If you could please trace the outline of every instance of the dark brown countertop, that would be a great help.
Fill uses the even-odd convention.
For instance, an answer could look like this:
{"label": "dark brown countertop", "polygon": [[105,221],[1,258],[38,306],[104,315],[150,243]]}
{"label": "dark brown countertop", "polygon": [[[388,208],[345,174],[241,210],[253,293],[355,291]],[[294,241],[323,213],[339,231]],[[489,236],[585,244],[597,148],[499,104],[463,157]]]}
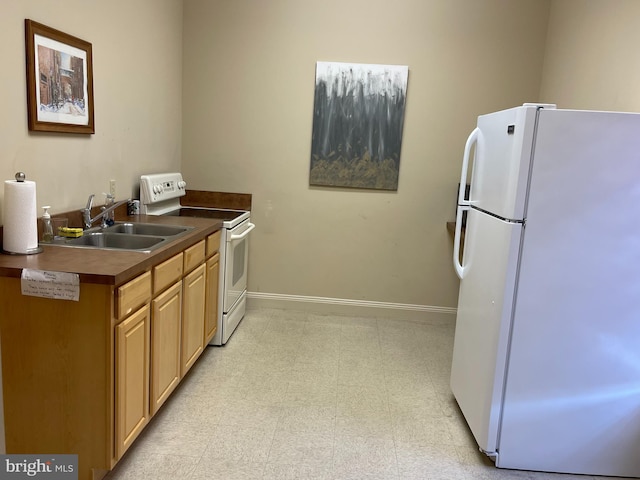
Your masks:
{"label": "dark brown countertop", "polygon": [[43,245],[43,253],[28,255],[16,255],[0,254],[0,276],[9,277],[20,277],[23,268],[31,269],[75,273],[79,274],[81,282],[114,285],[120,285],[203,239],[222,227],[222,220],[188,217],[171,217],[139,215],[118,217],[118,221],[179,225],[196,227],[183,236],[149,253],[126,251],[63,247]]}

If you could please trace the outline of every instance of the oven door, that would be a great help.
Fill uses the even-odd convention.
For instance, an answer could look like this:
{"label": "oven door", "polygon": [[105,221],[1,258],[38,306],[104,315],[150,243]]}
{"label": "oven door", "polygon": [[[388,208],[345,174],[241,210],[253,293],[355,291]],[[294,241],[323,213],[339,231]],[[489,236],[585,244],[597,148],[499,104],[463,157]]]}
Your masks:
{"label": "oven door", "polygon": [[249,234],[256,226],[247,220],[227,231],[226,239],[225,266],[223,313],[227,313],[231,311],[247,288],[247,266],[248,256]]}

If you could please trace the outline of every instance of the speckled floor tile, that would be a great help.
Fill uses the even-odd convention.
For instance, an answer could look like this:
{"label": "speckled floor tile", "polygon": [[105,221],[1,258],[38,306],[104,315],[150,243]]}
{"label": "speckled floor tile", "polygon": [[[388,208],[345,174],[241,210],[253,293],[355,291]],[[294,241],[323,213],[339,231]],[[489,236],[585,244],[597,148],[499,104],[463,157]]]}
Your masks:
{"label": "speckled floor tile", "polygon": [[178,478],[191,478],[199,461],[199,457],[148,453],[140,452],[129,452],[120,462],[103,480],[141,480],[145,479],[164,480],[174,480]]}
{"label": "speckled floor tile", "polygon": [[267,463],[263,473],[263,480],[334,480],[333,469],[331,464],[314,466],[315,465],[287,464],[281,464]]}
{"label": "speckled floor tile", "polygon": [[421,322],[359,317],[345,317],[270,309],[249,310],[226,347],[208,347],[172,396],[105,480],[351,480],[612,480],[605,477],[583,476],[499,469],[479,451],[448,385],[454,331],[452,318]]}
{"label": "speckled floor tile", "polygon": [[346,479],[378,479],[383,480],[397,478],[398,470],[395,447],[392,436],[372,437],[362,437],[346,435],[337,435],[335,444],[333,465],[335,478]]}
{"label": "speckled floor tile", "polygon": [[269,453],[270,446],[275,432],[270,428],[252,427],[233,425],[220,425],[215,427],[210,431],[208,446],[201,456],[204,459],[210,459],[233,460],[245,462],[256,463],[265,462]]}
{"label": "speckled floor tile", "polygon": [[[250,462],[231,458],[226,459],[215,457],[203,457],[192,472],[191,476],[187,477],[190,480],[258,480],[262,479],[265,466],[265,463]],[[175,477],[174,480],[183,479],[180,477]]]}
{"label": "speckled floor tile", "polygon": [[336,405],[328,407],[316,406],[306,406],[284,407],[280,420],[276,428],[276,432],[306,432],[333,435],[335,431],[336,421]]}
{"label": "speckled floor tile", "polygon": [[280,431],[275,434],[272,442],[267,462],[275,464],[296,464],[320,467],[331,463],[333,458],[333,453],[334,435],[324,433],[294,432]]}

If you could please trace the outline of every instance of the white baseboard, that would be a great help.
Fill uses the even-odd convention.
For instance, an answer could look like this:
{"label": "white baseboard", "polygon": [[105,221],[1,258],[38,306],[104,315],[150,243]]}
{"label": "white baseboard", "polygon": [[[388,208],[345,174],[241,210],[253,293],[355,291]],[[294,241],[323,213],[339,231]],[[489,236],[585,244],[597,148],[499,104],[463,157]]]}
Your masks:
{"label": "white baseboard", "polygon": [[322,314],[331,314],[355,316],[362,316],[385,317],[429,323],[447,323],[454,322],[457,309],[449,307],[370,301],[309,296],[255,292],[247,292],[247,308],[271,308],[297,310]]}

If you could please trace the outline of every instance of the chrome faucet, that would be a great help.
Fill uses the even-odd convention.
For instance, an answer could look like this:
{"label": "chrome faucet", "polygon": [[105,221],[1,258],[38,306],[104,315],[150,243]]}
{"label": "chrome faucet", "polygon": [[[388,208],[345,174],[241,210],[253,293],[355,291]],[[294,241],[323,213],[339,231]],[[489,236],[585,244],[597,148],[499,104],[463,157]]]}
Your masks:
{"label": "chrome faucet", "polygon": [[91,194],[88,199],[87,204],[85,208],[81,210],[83,217],[84,229],[90,229],[95,221],[102,219],[101,227],[104,228],[109,226],[108,219],[108,214],[114,211],[118,207],[130,201],[130,199],[123,200],[112,204],[108,207],[106,205],[102,207],[100,213],[93,218],[91,218],[91,209],[93,205],[94,194]]}

